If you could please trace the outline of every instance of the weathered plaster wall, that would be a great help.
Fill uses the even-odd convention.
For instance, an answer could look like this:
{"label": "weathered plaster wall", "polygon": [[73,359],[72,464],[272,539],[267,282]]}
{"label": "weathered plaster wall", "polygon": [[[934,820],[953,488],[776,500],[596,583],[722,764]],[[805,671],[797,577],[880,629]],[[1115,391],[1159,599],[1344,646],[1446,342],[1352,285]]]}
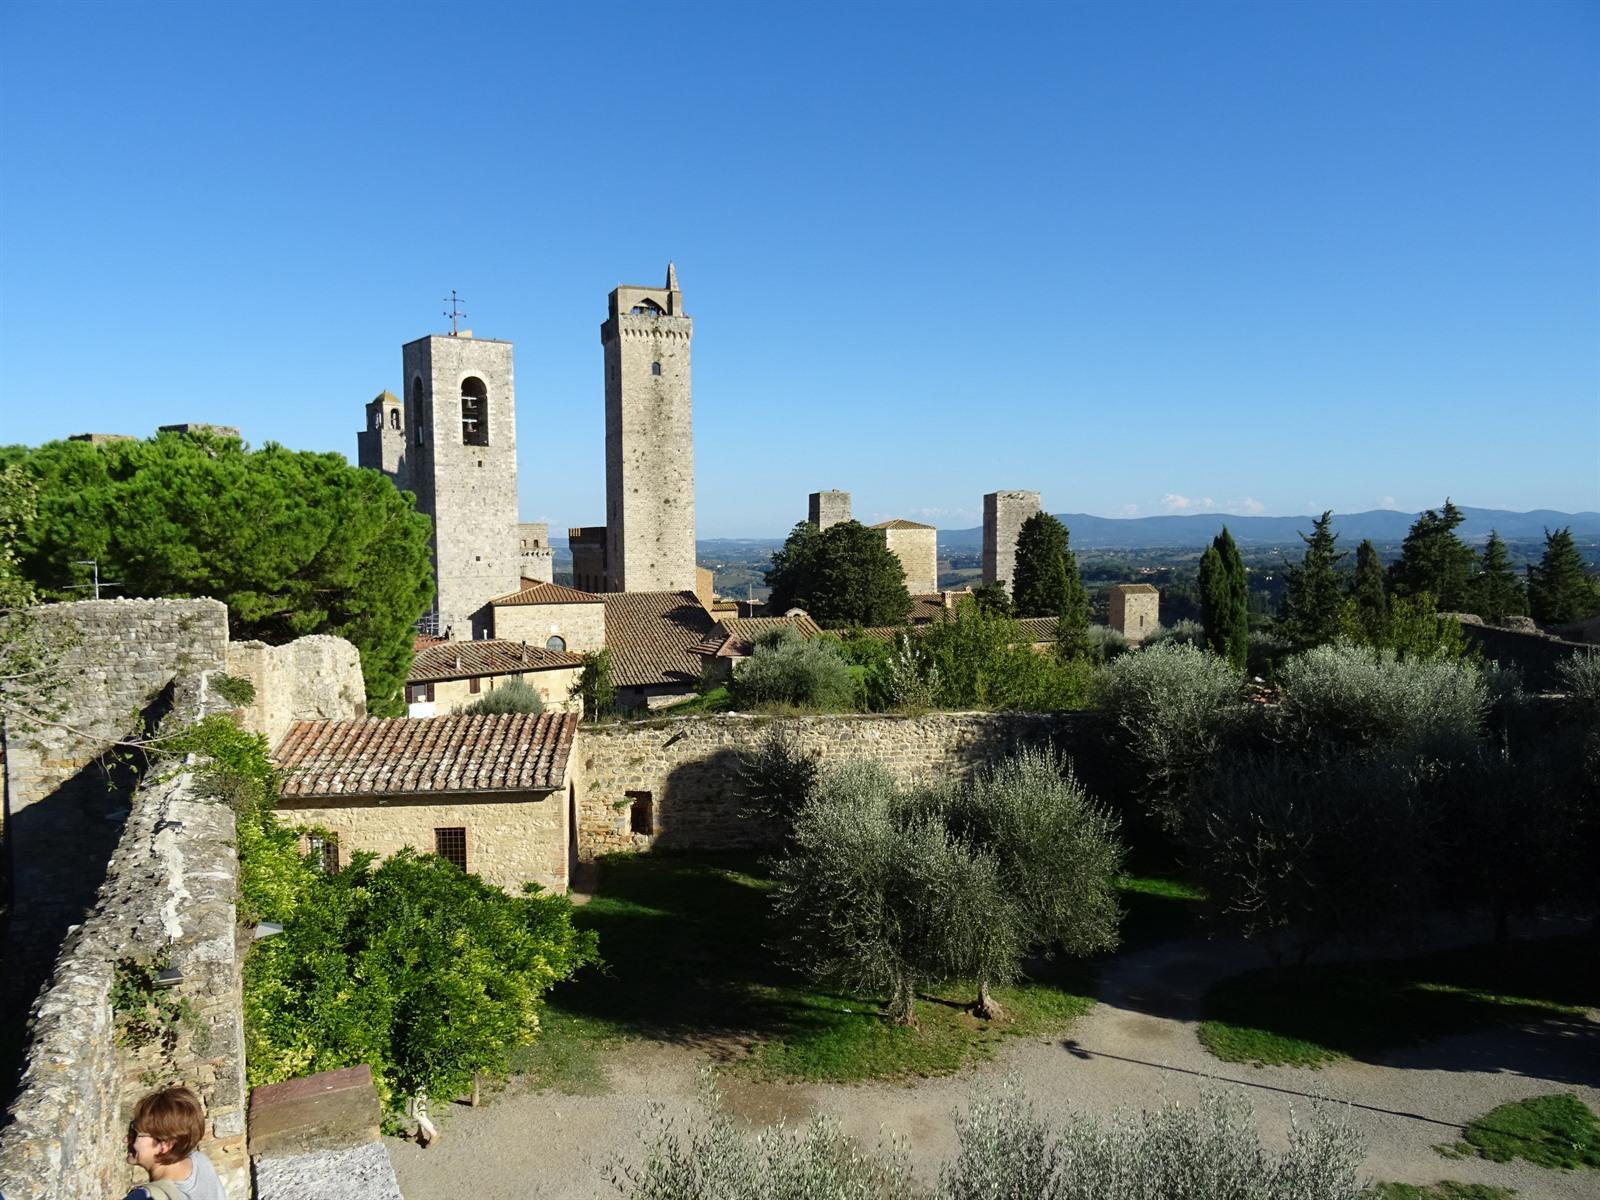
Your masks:
{"label": "weathered plaster wall", "polygon": [[296,720],[345,719],[365,716],[364,685],[357,648],[343,638],[314,634],[278,647],[256,641],[236,642],[227,646],[226,659],[228,674],[249,680],[255,688],[256,699],[243,710],[242,724],[253,732],[265,734],[270,744],[275,744]]}
{"label": "weathered plaster wall", "polygon": [[[734,714],[720,714],[614,726],[583,726],[575,748],[579,856],[586,861],[607,852],[660,846],[715,849],[765,845],[768,831],[739,817],[738,754],[766,735],[774,720]],[[1051,743],[1068,755],[1088,746],[1097,719],[1096,714],[942,713],[911,717],[873,715],[785,718],[780,724],[800,748],[825,763],[858,757],[879,761],[908,782],[970,772],[974,766],[1020,743]],[[629,791],[651,793],[657,831],[653,838],[630,833]]]}
{"label": "weathered plaster wall", "polygon": [[450,797],[442,803],[435,795],[426,799],[350,797],[331,807],[327,801],[284,799],[278,807],[280,819],[286,823],[324,826],[339,838],[341,861],[347,861],[351,850],[369,850],[386,857],[407,846],[429,853],[435,851],[435,828],[457,827],[466,829],[468,870],[516,894],[524,882],[533,882],[561,894],[568,888],[568,795],[564,789],[553,793],[498,793],[495,798]]}
{"label": "weathered plaster wall", "polygon": [[[9,1111],[11,1122],[0,1133],[0,1190],[11,1200],[44,1200],[121,1195],[143,1176],[125,1165],[125,1130],[136,1100],[155,1085],[182,1083],[197,1090],[208,1112],[208,1137],[201,1147],[216,1166],[229,1195],[248,1197],[240,960],[236,931],[237,862],[232,811],[226,804],[201,796],[187,771],[139,789],[93,910],[62,946],[49,983],[35,1007],[33,1033],[18,1098]],[[170,965],[182,973],[181,982],[156,994],[186,1008],[170,1052],[156,1042],[139,1049],[119,1042],[110,996],[117,963],[123,960]]]}

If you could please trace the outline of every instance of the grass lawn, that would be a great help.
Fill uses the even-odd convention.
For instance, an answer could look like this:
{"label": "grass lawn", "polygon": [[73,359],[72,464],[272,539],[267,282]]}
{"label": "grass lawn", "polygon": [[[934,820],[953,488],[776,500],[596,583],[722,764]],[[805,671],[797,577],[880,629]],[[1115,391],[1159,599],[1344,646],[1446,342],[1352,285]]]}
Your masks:
{"label": "grass lawn", "polygon": [[1119,898],[1125,914],[1122,929],[1122,949],[1130,950],[1195,936],[1198,930],[1201,903],[1205,900],[1205,892],[1170,876],[1149,874],[1128,874],[1117,879]]}
{"label": "grass lawn", "polygon": [[1491,1185],[1462,1183],[1457,1181],[1443,1181],[1432,1185],[1418,1185],[1399,1183],[1378,1184],[1363,1194],[1363,1200],[1508,1200],[1516,1194],[1514,1190]]}
{"label": "grass lawn", "polygon": [[600,1052],[608,1042],[631,1035],[704,1046],[741,1070],[763,1077],[846,1081],[947,1073],[988,1054],[1001,1037],[1059,1028],[1089,1008],[1082,972],[1069,965],[995,993],[1008,1019],[992,1023],[976,1020],[963,1007],[974,998],[959,989],[928,992],[916,1005],[920,1028],[895,1028],[880,1016],[881,998],[834,995],[777,965],[765,899],[770,885],[752,855],[651,854],[610,856],[601,863],[598,893],[574,912],[577,923],[598,933],[605,971],[590,970],[551,991],[543,1016],[539,1042],[521,1053],[513,1067],[538,1085],[578,1093],[604,1088]]}
{"label": "grass lawn", "polygon": [[715,688],[696,696],[650,712],[651,717],[673,717],[703,713],[732,712],[733,706],[728,690],[725,686]]}
{"label": "grass lawn", "polygon": [[1211,1053],[1224,1061],[1316,1067],[1342,1058],[1372,1055],[1408,1044],[1501,1023],[1583,1016],[1585,1008],[1600,1002],[1600,973],[1587,938],[1562,938],[1455,950],[1399,960],[1304,966],[1253,972],[1222,982],[1208,994],[1199,1038]]}
{"label": "grass lawn", "polygon": [[1540,1166],[1565,1169],[1600,1168],[1600,1123],[1591,1109],[1571,1094],[1551,1094],[1505,1104],[1468,1124],[1463,1141],[1441,1151],[1448,1156],[1476,1155],[1500,1163],[1520,1158]]}

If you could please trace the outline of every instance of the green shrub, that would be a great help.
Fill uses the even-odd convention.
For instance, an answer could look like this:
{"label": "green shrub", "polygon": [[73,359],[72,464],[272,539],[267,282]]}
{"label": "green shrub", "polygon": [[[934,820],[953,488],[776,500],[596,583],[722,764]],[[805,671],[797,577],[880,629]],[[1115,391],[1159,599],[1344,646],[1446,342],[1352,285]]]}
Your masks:
{"label": "green shrub", "polygon": [[1240,680],[1225,660],[1189,644],[1166,642],[1111,662],[1105,673],[1103,705],[1117,727],[1120,740],[1138,770],[1140,796],[1161,825],[1171,832],[1183,824],[1185,794],[1192,782],[1211,767],[1225,738],[1245,717]]}
{"label": "green shrub", "polygon": [[522,680],[513,680],[492,690],[461,710],[464,715],[521,714],[536,715],[544,712],[544,703],[538,692]]}
{"label": "green shrub", "polygon": [[1455,761],[1470,753],[1480,733],[1490,697],[1480,670],[1457,658],[1399,658],[1393,651],[1375,650],[1341,641],[1309,650],[1285,663],[1278,674],[1283,699],[1273,712],[1273,724],[1280,738],[1290,745],[1311,752],[1388,749]]}
{"label": "green shrub", "polygon": [[777,706],[829,711],[849,711],[857,708],[858,683],[833,639],[807,639],[791,628],[781,628],[760,638],[752,655],[735,666],[729,690],[737,707],[743,710]]}

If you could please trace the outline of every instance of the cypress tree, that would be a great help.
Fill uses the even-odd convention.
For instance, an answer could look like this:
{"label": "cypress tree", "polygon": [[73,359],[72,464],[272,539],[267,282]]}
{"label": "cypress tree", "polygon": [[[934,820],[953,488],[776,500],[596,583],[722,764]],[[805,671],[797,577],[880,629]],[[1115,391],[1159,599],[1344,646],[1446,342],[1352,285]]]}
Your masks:
{"label": "cypress tree", "polygon": [[1512,565],[1504,543],[1495,531],[1491,531],[1478,564],[1478,571],[1470,586],[1471,611],[1487,621],[1500,622],[1513,615],[1527,615],[1527,598],[1522,582]]}
{"label": "cypress tree", "polygon": [[1032,515],[1024,523],[1017,538],[1012,597],[1014,612],[1018,617],[1058,616],[1066,606],[1069,588],[1065,559],[1069,551],[1069,538],[1067,528],[1052,515],[1040,512]]}
{"label": "cypress tree", "polygon": [[1221,532],[1202,556],[1199,569],[1199,585],[1203,622],[1209,648],[1241,672],[1246,668],[1248,656],[1248,578],[1238,547],[1224,526]]}
{"label": "cypress tree", "polygon": [[1545,549],[1539,564],[1528,568],[1528,599],[1534,618],[1542,624],[1562,624],[1580,620],[1600,610],[1600,587],[1590,575],[1572,537],[1569,526],[1545,534]]}
{"label": "cypress tree", "polygon": [[1334,550],[1338,535],[1331,531],[1331,511],[1326,511],[1316,520],[1311,534],[1300,534],[1307,547],[1301,565],[1288,567],[1282,626],[1292,639],[1304,647],[1332,641],[1339,631],[1343,602],[1342,590],[1337,573],[1337,564],[1345,555]]}
{"label": "cypress tree", "polygon": [[1379,556],[1372,542],[1368,538],[1359,545],[1356,554],[1356,567],[1351,594],[1355,621],[1364,640],[1374,646],[1384,645],[1388,624],[1388,601],[1383,570]]}

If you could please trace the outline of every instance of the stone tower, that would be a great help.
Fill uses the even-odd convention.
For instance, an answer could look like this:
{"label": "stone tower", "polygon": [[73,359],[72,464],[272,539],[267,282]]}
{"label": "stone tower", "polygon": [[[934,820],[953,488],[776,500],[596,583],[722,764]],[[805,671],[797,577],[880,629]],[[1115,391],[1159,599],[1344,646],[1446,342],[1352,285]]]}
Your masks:
{"label": "stone tower", "polygon": [[406,436],[403,407],[397,397],[385,390],[366,405],[367,425],[358,435],[358,466],[378,470],[390,477],[398,489],[410,490],[406,456]]}
{"label": "stone tower", "polygon": [[606,555],[607,591],[634,592],[694,590],[696,583],[691,365],[692,321],[685,313],[674,266],[669,264],[664,288],[621,286],[610,292],[608,317],[600,328],[605,362],[607,515]]}
{"label": "stone tower", "polygon": [[830,490],[811,493],[808,499],[808,521],[820,531],[834,524],[840,523],[851,519],[851,493],[842,491]]}
{"label": "stone tower", "polygon": [[1017,538],[1025,521],[1040,511],[1040,494],[1035,491],[1011,490],[985,494],[984,501],[982,579],[985,586],[998,582],[1003,583],[1006,593],[1011,595]]}
{"label": "stone tower", "polygon": [[491,599],[516,591],[520,582],[513,348],[510,342],[475,338],[465,331],[456,336],[430,335],[402,347],[405,395],[401,423],[406,443],[404,472],[417,498],[417,508],[433,520],[432,546],[437,590],[438,632],[459,640],[492,634]]}

